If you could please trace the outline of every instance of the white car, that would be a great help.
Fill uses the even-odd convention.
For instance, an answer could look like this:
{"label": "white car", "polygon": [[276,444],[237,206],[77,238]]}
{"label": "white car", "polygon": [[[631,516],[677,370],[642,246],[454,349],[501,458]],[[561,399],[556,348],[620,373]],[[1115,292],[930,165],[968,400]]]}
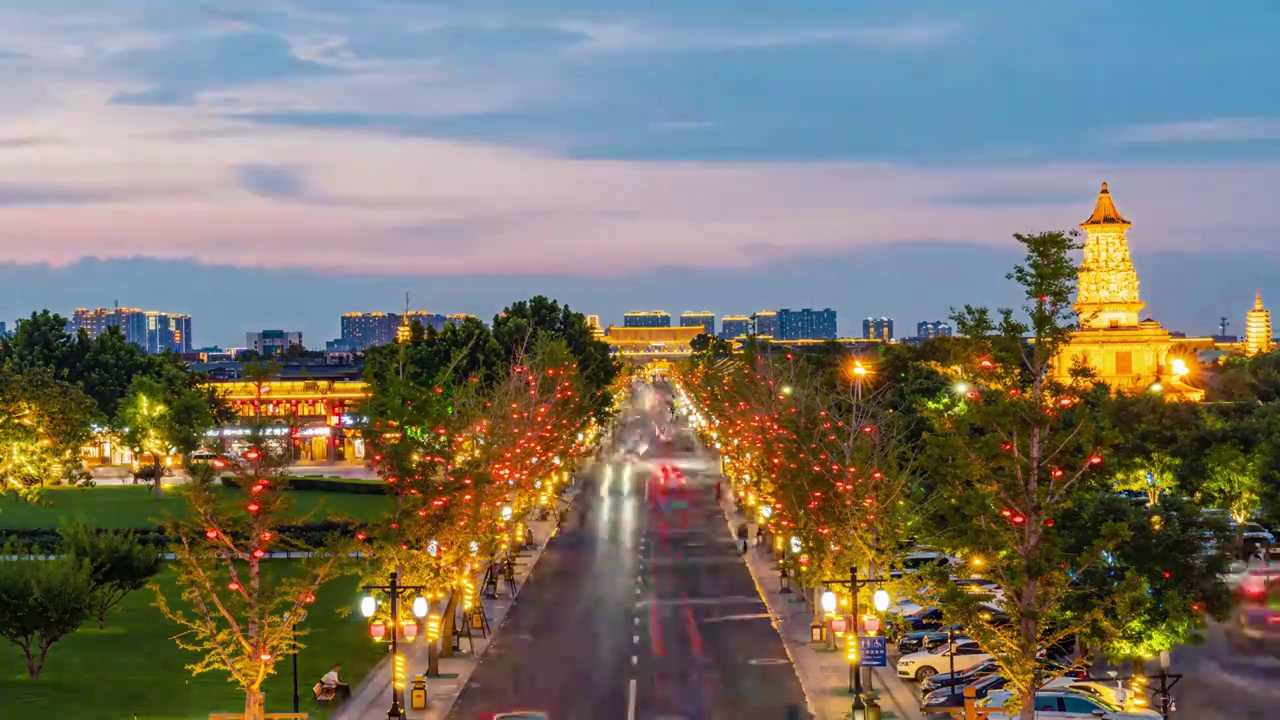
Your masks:
{"label": "white car", "polygon": [[954,657],[950,645],[943,644],[931,651],[924,651],[908,654],[899,659],[896,667],[898,676],[903,678],[922,681],[940,673],[959,672],[966,670],[992,658],[992,656],[984,651],[972,640],[962,640],[954,644]]}
{"label": "white car", "polygon": [[1119,707],[1125,707],[1129,690],[1119,687],[1119,683],[1109,684],[1103,682],[1084,680],[1068,677],[1061,677],[1044,684],[1044,690],[1056,690],[1071,691],[1079,694],[1095,696],[1107,703]]}
{"label": "white car", "polygon": [[[1046,720],[1055,719],[1066,720],[1102,718],[1106,720],[1147,720],[1151,718],[1161,718],[1160,714],[1151,710],[1124,711],[1117,706],[1098,697],[1068,690],[1053,690],[1036,693],[1036,720]],[[978,707],[989,708],[1001,708],[1012,697],[1010,692],[1002,690],[994,692],[978,702]],[[999,712],[988,714],[988,720],[1012,720],[1012,716]]]}

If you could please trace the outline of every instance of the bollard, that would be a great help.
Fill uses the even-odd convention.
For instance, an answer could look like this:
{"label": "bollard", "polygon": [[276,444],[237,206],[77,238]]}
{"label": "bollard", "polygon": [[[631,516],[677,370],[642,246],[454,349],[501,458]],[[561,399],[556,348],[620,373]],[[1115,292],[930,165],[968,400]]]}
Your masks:
{"label": "bollard", "polygon": [[416,675],[412,681],[411,694],[411,707],[415,710],[425,710],[427,705],[426,694],[426,681],[424,675]]}

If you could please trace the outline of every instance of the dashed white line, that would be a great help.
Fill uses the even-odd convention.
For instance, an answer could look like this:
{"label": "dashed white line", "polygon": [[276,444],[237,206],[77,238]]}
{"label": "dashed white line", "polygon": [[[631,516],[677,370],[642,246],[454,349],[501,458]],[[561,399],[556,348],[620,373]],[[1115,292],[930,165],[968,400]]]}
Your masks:
{"label": "dashed white line", "polygon": [[638,656],[634,655],[631,658],[631,662],[633,666],[637,665],[638,663]]}
{"label": "dashed white line", "polygon": [[640,623],[640,619],[637,615],[637,617],[633,618],[634,622],[633,624],[638,626]]}
{"label": "dashed white line", "polygon": [[629,694],[627,720],[636,720],[637,682],[635,678],[629,679]]}

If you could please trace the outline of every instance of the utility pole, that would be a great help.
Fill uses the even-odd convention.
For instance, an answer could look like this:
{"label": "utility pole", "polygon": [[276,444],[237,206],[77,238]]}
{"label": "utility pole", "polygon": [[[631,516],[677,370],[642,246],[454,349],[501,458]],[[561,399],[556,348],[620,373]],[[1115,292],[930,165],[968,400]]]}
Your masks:
{"label": "utility pole", "polygon": [[1227,332],[1227,328],[1230,324],[1227,316],[1220,316],[1220,336],[1226,336]]}

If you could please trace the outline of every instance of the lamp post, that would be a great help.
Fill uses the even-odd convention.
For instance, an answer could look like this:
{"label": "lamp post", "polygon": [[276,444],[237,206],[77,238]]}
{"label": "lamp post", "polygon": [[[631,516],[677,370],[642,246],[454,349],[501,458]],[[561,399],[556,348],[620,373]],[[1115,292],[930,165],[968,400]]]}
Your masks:
{"label": "lamp post", "polygon": [[[293,644],[292,661],[293,687],[293,712],[296,714],[300,713],[300,704],[298,674],[298,647],[296,637],[296,628],[298,623],[305,621],[308,613],[304,610],[299,610],[296,621],[290,624]],[[284,612],[284,622],[289,623],[292,617],[291,612]]]}
{"label": "lamp post", "polygon": [[835,650],[835,645],[833,619],[837,604],[837,600],[834,592],[827,590],[822,594],[820,602],[824,615],[824,622],[826,626],[826,645],[829,650]]}
{"label": "lamp post", "polygon": [[[398,584],[398,573],[392,571],[387,585],[366,585],[361,588],[367,592],[376,591],[386,592],[390,600],[390,612],[391,620],[390,635],[393,677],[392,682],[392,705],[387,716],[389,720],[401,720],[405,717],[404,708],[404,660],[398,653],[399,619],[399,603],[401,594],[424,591],[426,586],[412,586]],[[361,613],[367,618],[372,617],[377,608],[377,601],[371,595],[361,599]],[[414,615],[420,618],[427,614],[428,604],[425,597],[419,596],[412,603]]]}
{"label": "lamp post", "polygon": [[[850,566],[848,580],[841,579],[823,580],[824,585],[849,586],[852,599],[853,626],[850,630],[848,643],[855,646],[860,645],[860,634],[859,629],[860,615],[859,592],[862,587],[882,584],[889,579],[882,577],[859,578],[856,566]],[[861,659],[850,650],[850,670],[853,681],[852,688],[854,694],[852,708],[852,720],[878,720],[880,716],[880,709],[874,698],[864,697],[862,675],[857,666],[852,661]],[[879,589],[873,595],[872,603],[877,611],[882,612],[888,608],[890,600],[887,590]]]}

